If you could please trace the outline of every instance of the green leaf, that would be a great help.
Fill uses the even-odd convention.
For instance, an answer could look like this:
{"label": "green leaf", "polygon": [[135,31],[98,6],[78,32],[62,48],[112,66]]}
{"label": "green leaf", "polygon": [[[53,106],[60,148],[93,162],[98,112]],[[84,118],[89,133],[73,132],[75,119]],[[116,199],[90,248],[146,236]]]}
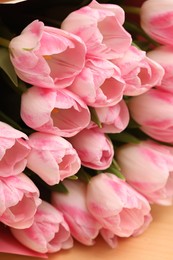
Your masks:
{"label": "green leaf", "polygon": [[19,130],[22,131],[22,128],[19,126],[21,125],[19,125],[11,118],[5,114],[0,110],[0,120],[1,120],[6,123]]}
{"label": "green leaf", "polygon": [[125,178],[123,174],[122,175],[121,171],[117,170],[118,169],[111,167],[113,168],[110,168],[108,172],[114,174],[115,175],[119,178],[123,180],[125,180]]}
{"label": "green leaf", "polygon": [[53,191],[66,194],[68,193],[68,190],[65,185],[61,182],[55,185],[51,186],[50,185],[50,190]]}
{"label": "green leaf", "polygon": [[136,144],[140,142],[140,140],[131,134],[130,134],[126,132],[122,132],[118,134],[110,134],[109,136],[111,140],[125,143],[132,143]]}
{"label": "green leaf", "polygon": [[135,120],[131,118],[127,127],[128,128],[140,128],[140,126]]}
{"label": "green leaf", "polygon": [[0,67],[7,75],[16,87],[18,86],[18,81],[17,76],[15,72],[14,68],[10,60],[9,52],[7,48],[0,47]]}
{"label": "green leaf", "polygon": [[122,175],[121,170],[118,164],[115,160],[114,158],[111,165],[107,170],[106,168],[105,172],[107,172],[111,173],[115,175],[119,178],[125,180],[125,178],[123,174]]}
{"label": "green leaf", "polygon": [[90,181],[91,177],[85,170],[81,167],[77,174],[79,180],[84,181],[82,182],[88,183]]}
{"label": "green leaf", "polygon": [[77,180],[78,178],[78,176],[74,175],[69,177],[68,178],[68,179],[73,180]]}

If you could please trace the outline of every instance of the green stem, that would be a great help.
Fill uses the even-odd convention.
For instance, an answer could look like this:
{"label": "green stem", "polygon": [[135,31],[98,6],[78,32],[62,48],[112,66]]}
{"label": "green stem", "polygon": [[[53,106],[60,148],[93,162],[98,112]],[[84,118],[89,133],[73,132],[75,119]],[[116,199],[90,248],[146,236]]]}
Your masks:
{"label": "green stem", "polygon": [[4,47],[8,48],[9,46],[10,41],[4,38],[0,37],[0,45]]}
{"label": "green stem", "polygon": [[10,83],[9,85],[17,94],[21,96],[22,94],[28,90],[28,88],[26,86],[25,82],[24,82],[19,79],[18,84],[16,87],[14,84]]}
{"label": "green stem", "polygon": [[124,10],[126,13],[137,14],[138,16],[140,12],[140,8],[139,7],[129,6],[121,6]]}
{"label": "green stem", "polygon": [[121,169],[119,165],[118,164],[114,158],[112,161],[112,163],[113,167],[120,171]]}
{"label": "green stem", "polygon": [[19,90],[21,94],[22,94],[28,90],[27,85],[25,82],[19,79],[18,87],[17,87]]}
{"label": "green stem", "polygon": [[102,126],[98,116],[95,109],[93,107],[89,107],[89,108],[91,115],[91,120],[96,124],[98,124],[96,125],[100,128],[102,128]]}

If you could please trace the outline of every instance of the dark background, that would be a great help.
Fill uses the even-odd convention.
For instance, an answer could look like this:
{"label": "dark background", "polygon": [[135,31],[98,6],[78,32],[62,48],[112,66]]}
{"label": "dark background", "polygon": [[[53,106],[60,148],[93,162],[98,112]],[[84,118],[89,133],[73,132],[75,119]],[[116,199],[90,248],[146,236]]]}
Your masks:
{"label": "dark background", "polygon": [[[38,19],[45,23],[45,25],[55,26],[56,27],[60,27],[61,21],[71,12],[85,5],[90,4],[91,0],[47,0],[48,1],[42,0],[27,0],[27,1],[15,4],[0,4],[0,11],[1,23],[5,24],[10,30],[13,36],[20,33],[29,23],[36,19]],[[142,1],[140,0],[137,1],[133,0],[98,0],[99,3],[110,3],[122,5],[125,4],[133,5],[134,4],[139,6]]]}

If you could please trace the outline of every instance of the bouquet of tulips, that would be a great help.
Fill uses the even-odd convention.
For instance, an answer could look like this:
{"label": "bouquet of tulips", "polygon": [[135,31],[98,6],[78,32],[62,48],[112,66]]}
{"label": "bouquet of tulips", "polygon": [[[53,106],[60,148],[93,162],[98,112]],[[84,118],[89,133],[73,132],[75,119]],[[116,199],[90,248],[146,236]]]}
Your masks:
{"label": "bouquet of tulips", "polygon": [[44,257],[51,253],[72,248],[74,239],[87,246],[94,245],[97,236],[101,236],[110,247],[115,248],[118,244],[118,238],[141,235],[152,222],[151,203],[166,206],[173,204],[173,42],[172,38],[173,3],[169,0],[153,0],[141,1],[138,7],[133,5],[133,1],[78,1],[73,5],[65,4],[65,18],[58,20],[61,8],[46,6],[43,12],[37,16],[37,12],[30,13],[24,23],[15,27],[12,21],[7,21],[9,10],[27,10],[30,0],[13,4],[14,0],[0,5],[1,20],[0,29],[0,102],[1,106],[0,117],[0,251]]}

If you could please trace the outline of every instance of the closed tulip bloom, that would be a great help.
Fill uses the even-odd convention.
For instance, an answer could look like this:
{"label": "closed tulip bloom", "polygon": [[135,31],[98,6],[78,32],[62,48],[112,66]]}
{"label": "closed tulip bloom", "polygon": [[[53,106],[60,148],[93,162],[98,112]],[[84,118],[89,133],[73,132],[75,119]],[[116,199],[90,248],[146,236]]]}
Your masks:
{"label": "closed tulip bloom", "polygon": [[[116,248],[118,245],[118,241],[119,237],[111,230],[110,229],[102,228],[100,231],[100,233],[102,237],[108,245],[112,248]],[[140,235],[147,229],[149,225],[152,220],[152,218],[150,214],[144,216],[144,222],[143,226],[138,229],[137,230],[133,232],[132,236],[135,237]]]}
{"label": "closed tulip bloom", "polygon": [[87,49],[87,57],[97,57],[109,59],[121,56],[124,51],[127,50],[131,43],[131,36],[122,26],[124,22],[125,17],[123,9],[119,5],[105,4],[99,4],[97,1],[93,0],[90,4],[72,12],[65,18],[61,25],[61,28],[77,35],[85,42]]}
{"label": "closed tulip bloom", "polygon": [[144,126],[140,128],[142,129],[141,130],[147,134],[147,135],[151,137],[157,141],[159,141],[172,144],[173,142],[173,138],[172,134],[173,132],[172,127],[168,127],[167,129],[163,129],[155,128],[148,126]]}
{"label": "closed tulip bloom", "polygon": [[173,57],[173,46],[164,45],[156,48],[155,48],[147,53],[147,56],[158,63],[163,67],[165,72],[160,84],[157,84],[156,88],[162,89],[169,92],[173,93],[173,83],[172,85],[173,79],[173,61],[172,63]]}
{"label": "closed tulip bloom", "polygon": [[163,205],[172,205],[173,201],[173,156],[169,149],[166,145],[161,145],[155,142],[151,141],[143,141],[138,144],[130,144],[124,145],[116,149],[116,158],[119,165],[121,169],[122,173],[125,177],[128,183],[132,186],[142,194],[148,199],[150,203],[155,203]]}
{"label": "closed tulip bloom", "polygon": [[[136,191],[128,184],[114,175],[110,173],[101,173],[91,178],[90,182],[88,183],[86,196],[87,206],[90,212],[97,220],[101,224],[104,229],[102,235],[107,239],[113,239],[113,235],[121,237],[128,237],[135,234],[140,232],[140,230],[144,231],[148,226],[152,219],[150,212],[150,206],[147,200],[140,194]],[[114,242],[116,245],[116,238]]]}
{"label": "closed tulip bloom", "polygon": [[81,160],[81,164],[92,169],[102,170],[107,168],[111,165],[114,154],[114,151],[112,143],[109,139],[109,138],[105,136],[105,134],[99,131],[98,127],[96,128],[85,129],[80,132],[80,133],[69,139],[73,146],[76,150]]}
{"label": "closed tulip bloom", "polygon": [[112,248],[116,248],[118,245],[118,236],[114,234],[111,230],[104,228],[103,228],[100,230],[100,234],[107,244]]}
{"label": "closed tulip bloom", "polygon": [[[113,106],[105,107],[94,108],[96,112],[102,127],[99,129],[101,132],[108,133],[119,133],[123,131],[127,126],[129,122],[129,113],[128,108],[124,100],[122,100],[117,104]],[[97,125],[95,124],[94,124],[95,126]]]}
{"label": "closed tulip bloom", "polygon": [[135,97],[132,97],[128,102],[128,107],[131,115],[134,120],[141,126],[141,130],[153,138],[160,141],[171,143],[173,143],[173,97],[171,93],[158,89],[151,89],[145,93]]}
{"label": "closed tulip bloom", "polygon": [[76,151],[69,142],[65,139],[59,136],[55,135],[37,132],[30,135],[29,138],[28,143],[31,148],[31,151],[27,159],[27,167],[33,171],[43,179],[47,184],[52,185],[56,184],[63,180],[63,179],[73,175],[77,173],[80,168],[81,164],[79,157]]}
{"label": "closed tulip bloom", "polygon": [[173,23],[172,19],[173,13],[173,4],[172,0],[146,0],[142,5],[140,9],[141,26],[146,33],[152,38],[156,41],[162,44],[164,44],[173,45]]}
{"label": "closed tulip bloom", "polygon": [[61,29],[56,28],[44,25],[44,23],[36,20],[31,23],[23,30],[19,36],[14,37],[11,41],[9,46],[10,50],[10,55],[11,61],[19,78],[26,82],[40,87],[51,88],[64,88],[72,83],[76,75],[80,72],[84,65],[85,61],[86,48],[84,43],[80,38]]}
{"label": "closed tulip bloom", "polygon": [[3,122],[0,122],[0,176],[6,177],[19,174],[25,169],[27,162],[27,157],[30,151],[30,148],[26,142],[28,138],[24,133],[18,130]]}
{"label": "closed tulip bloom", "polygon": [[156,85],[160,84],[164,74],[164,70],[161,65],[153,60],[146,56],[146,52],[140,50],[134,46],[130,46],[128,50],[125,52],[123,56],[117,59],[112,60],[113,63],[120,68],[121,74],[121,76],[125,83],[124,94],[123,92],[124,95],[133,96],[137,96],[148,91],[150,89]]}
{"label": "closed tulip bloom", "polygon": [[11,231],[14,237],[21,243],[27,247],[37,252],[42,253],[51,253],[56,252],[62,249],[70,249],[73,245],[73,240],[70,234],[69,228],[63,217],[62,213],[56,209],[50,204],[48,202],[42,201],[41,205],[39,206],[35,215],[33,225],[28,228],[24,229],[20,229],[11,228]]}
{"label": "closed tulip bloom", "polygon": [[15,176],[10,176],[5,178],[1,177],[0,178],[0,221],[6,225],[12,227],[19,229],[27,228],[32,225],[37,208],[40,205],[41,201],[39,197],[39,190],[31,180],[31,179],[27,177],[24,173],[22,173]]}
{"label": "closed tulip bloom", "polygon": [[26,91],[22,96],[21,105],[21,117],[26,124],[30,127],[38,131],[48,133],[56,134],[64,137],[68,137],[72,136],[76,134],[86,127],[87,127],[90,122],[90,112],[86,104],[76,95],[66,89],[60,90],[55,91],[50,89],[40,88],[33,86]]}
{"label": "closed tulip bloom", "polygon": [[80,242],[85,245],[93,245],[95,241],[94,240],[97,236],[99,232],[101,226],[100,225],[97,221],[90,213],[87,208],[86,203],[86,184],[77,180],[66,180],[63,182],[68,191],[66,194],[55,192],[52,193],[52,199],[51,201],[54,206],[63,213],[65,219],[69,226],[71,234],[74,238]]}
{"label": "closed tulip bloom", "polygon": [[[111,248],[116,248],[118,245],[118,238],[119,238],[112,230],[104,228],[103,227],[100,231],[100,233],[102,237]],[[152,220],[152,218],[150,214],[144,216],[144,222],[143,226],[133,232],[132,236],[135,237],[141,235],[148,227]]]}

